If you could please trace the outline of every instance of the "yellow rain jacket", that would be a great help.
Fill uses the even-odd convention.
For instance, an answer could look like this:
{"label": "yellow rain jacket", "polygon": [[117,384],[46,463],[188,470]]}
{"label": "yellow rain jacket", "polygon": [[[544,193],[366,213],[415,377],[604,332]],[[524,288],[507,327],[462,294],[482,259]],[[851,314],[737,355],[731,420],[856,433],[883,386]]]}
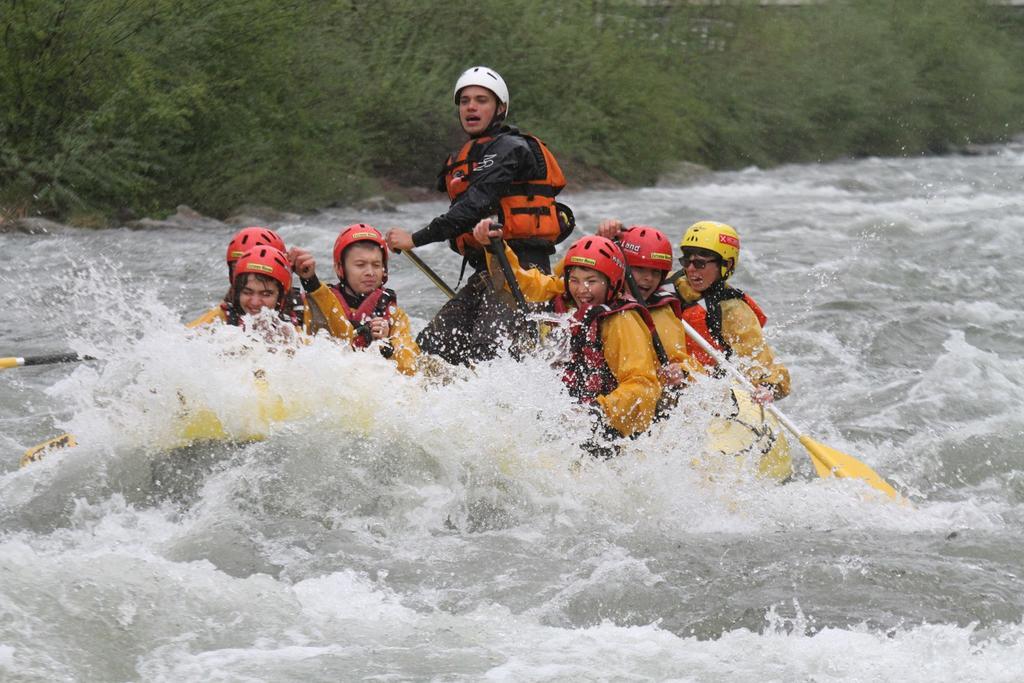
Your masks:
{"label": "yellow rain jacket", "polygon": [[[753,384],[770,386],[776,399],[786,397],[790,392],[790,377],[788,369],[776,360],[772,351],[763,336],[761,323],[757,316],[747,303],[741,299],[725,299],[720,302],[722,317],[722,336],[730,346],[748,378]],[[701,294],[692,289],[684,277],[676,281],[676,289],[685,302],[696,302],[701,298]]]}
{"label": "yellow rain jacket", "polygon": [[670,362],[679,365],[689,376],[706,374],[703,365],[688,352],[685,331],[672,306],[665,305],[648,309],[655,324],[655,327]]}
{"label": "yellow rain jacket", "polygon": [[[396,364],[399,371],[407,375],[415,375],[417,360],[420,354],[420,350],[412,335],[410,321],[406,313],[395,304],[391,304],[388,309],[390,328],[388,342],[392,350],[391,358]],[[307,294],[308,299],[323,313],[327,329],[332,337],[343,339],[353,344],[356,335],[355,327],[347,318],[335,295],[326,284],[321,284],[316,290]],[[307,304],[304,314],[304,326],[307,333],[314,334],[313,306]]]}
{"label": "yellow rain jacket", "polygon": [[[636,311],[628,310],[610,315],[601,322],[600,332],[604,358],[617,382],[617,387],[611,392],[596,398],[604,414],[608,425],[627,437],[643,431],[650,426],[662,390],[657,377],[658,363],[652,344],[650,332],[645,322]],[[525,299],[534,302],[547,302],[564,293],[564,280],[560,277],[545,274],[537,269],[523,270],[514,252],[506,246],[506,254]],[[496,282],[505,282],[499,271],[491,267],[491,253],[486,251],[489,268]],[[556,267],[556,272],[562,272],[562,267]]]}
{"label": "yellow rain jacket", "polygon": [[186,328],[194,328],[210,324],[214,322],[219,321],[223,323],[227,323],[227,317],[225,312],[219,305],[210,309],[191,322],[187,323]]}

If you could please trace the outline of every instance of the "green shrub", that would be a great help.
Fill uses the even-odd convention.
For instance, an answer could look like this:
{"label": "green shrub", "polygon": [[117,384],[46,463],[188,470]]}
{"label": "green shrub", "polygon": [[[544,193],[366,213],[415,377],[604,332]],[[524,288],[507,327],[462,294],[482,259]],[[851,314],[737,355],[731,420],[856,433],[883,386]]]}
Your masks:
{"label": "green shrub", "polygon": [[650,6],[624,0],[562,2],[480,0],[471,4],[401,0],[375,3],[335,0],[288,4],[272,0],[88,0],[3,0],[0,33],[0,208],[61,216],[130,209],[154,214],[184,201],[207,213],[224,214],[241,203],[267,203],[304,210],[373,192],[378,177],[405,184],[430,185],[445,155],[462,141],[450,93],[460,69],[483,63],[500,70],[512,89],[511,121],[545,139],[568,166],[595,168],[628,184],[651,183],[666,165],[682,159],[724,168],[875,154],[919,154],[969,142],[999,141],[1024,129],[1023,20],[1011,10],[977,2],[867,0],[766,9],[755,3]]}

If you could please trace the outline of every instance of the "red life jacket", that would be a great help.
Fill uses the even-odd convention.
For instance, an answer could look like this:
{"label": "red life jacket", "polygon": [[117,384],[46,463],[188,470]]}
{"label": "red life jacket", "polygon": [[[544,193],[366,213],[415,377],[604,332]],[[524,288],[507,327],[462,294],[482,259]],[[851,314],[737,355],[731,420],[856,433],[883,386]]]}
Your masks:
{"label": "red life jacket", "polygon": [[[709,298],[707,295],[696,301],[685,303],[680,317],[688,323],[706,340],[715,348],[723,352],[728,358],[732,353],[732,349],[725,339],[721,329],[721,321],[720,302],[729,299],[741,299],[754,313],[762,328],[766,324],[767,318],[760,307],[751,297],[740,290],[725,286],[718,288]],[[717,362],[695,342],[687,337],[687,351],[705,366],[716,366]],[[717,308],[717,314],[713,309]]]}
{"label": "red life jacket", "polygon": [[[545,144],[535,136],[517,132],[506,132],[526,138],[532,150],[539,149],[544,159],[546,174],[543,178],[510,183],[507,193],[500,198],[499,219],[503,225],[504,239],[538,239],[554,243],[560,235],[561,229],[555,198],[565,185],[565,178],[555,158]],[[490,136],[468,140],[454,157],[449,156],[444,167],[444,185],[450,199],[453,203],[471,184],[474,172],[488,168],[489,160],[481,157],[484,146],[494,138]],[[477,242],[471,232],[460,235],[455,241],[455,247],[459,253],[464,254],[468,248],[481,249],[482,245]]]}
{"label": "red life jacket", "polygon": [[[597,397],[609,394],[618,387],[618,382],[611,370],[604,355],[600,331],[601,323],[606,317],[623,311],[634,310],[638,312],[650,330],[654,330],[654,324],[647,310],[635,301],[619,299],[608,304],[589,307],[581,316],[579,308],[571,321],[570,355],[562,377],[571,395],[582,403],[587,404],[595,402]],[[560,296],[555,299],[555,312],[565,312],[566,301]]]}
{"label": "red life jacket", "polygon": [[658,288],[647,298],[646,307],[650,310],[665,306],[670,306],[677,318],[683,318],[683,303],[677,292],[672,284],[666,283]]}
{"label": "red life jacket", "polygon": [[381,287],[366,295],[358,307],[354,308],[347,302],[345,297],[337,285],[328,285],[328,288],[340,305],[345,317],[355,328],[356,333],[351,343],[354,348],[366,348],[372,341],[372,336],[367,322],[373,318],[384,318],[391,324],[391,315],[392,305],[397,302],[397,298],[393,290]]}

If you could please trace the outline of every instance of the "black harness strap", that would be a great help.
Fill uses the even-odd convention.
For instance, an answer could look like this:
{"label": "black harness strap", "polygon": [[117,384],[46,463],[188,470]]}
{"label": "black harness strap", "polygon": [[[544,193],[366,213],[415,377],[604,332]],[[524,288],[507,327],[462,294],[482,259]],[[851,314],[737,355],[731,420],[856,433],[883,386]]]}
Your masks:
{"label": "black harness strap", "polygon": [[[741,290],[726,286],[724,280],[718,280],[705,291],[702,297],[705,303],[707,327],[711,335],[723,350],[727,358],[732,356],[732,348],[725,339],[722,332],[722,320],[721,301],[744,298],[745,293]],[[695,301],[693,305],[699,305]]]}
{"label": "black harness strap", "polygon": [[511,183],[509,187],[509,195],[523,196],[532,197],[536,196],[553,197],[557,196],[561,190],[549,185],[526,182],[519,182],[515,183]]}

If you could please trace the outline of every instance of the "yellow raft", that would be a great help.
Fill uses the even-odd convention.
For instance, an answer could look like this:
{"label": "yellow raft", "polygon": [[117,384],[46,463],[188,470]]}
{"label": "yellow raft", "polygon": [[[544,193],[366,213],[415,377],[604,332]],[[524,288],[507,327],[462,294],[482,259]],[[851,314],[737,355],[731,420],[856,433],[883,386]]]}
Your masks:
{"label": "yellow raft", "polygon": [[[768,412],[751,400],[748,392],[733,388],[733,409],[729,414],[713,417],[708,428],[704,459],[693,464],[706,472],[731,470],[754,472],[759,476],[781,482],[793,475],[789,444],[778,421]],[[301,418],[304,411],[289,407],[281,396],[269,390],[264,379],[258,377],[254,384],[259,399],[251,405],[256,409],[242,429],[237,425],[229,430],[214,411],[208,408],[191,408],[182,398],[182,408],[174,418],[178,426],[168,442],[156,447],[160,450],[171,450],[204,441],[250,442],[265,439],[275,425]],[[26,450],[21,459],[21,467],[40,459],[55,450],[77,446],[74,435],[64,434]]]}
{"label": "yellow raft", "polygon": [[[181,406],[174,416],[173,421],[176,426],[169,438],[152,445],[154,449],[162,451],[182,448],[203,441],[219,441],[243,443],[264,440],[274,426],[301,417],[300,411],[287,406],[281,396],[269,390],[266,380],[258,376],[252,381],[255,398],[251,405],[254,409],[247,417],[244,424],[228,430],[217,413],[206,407],[192,407],[179,392]],[[27,449],[20,459],[20,467],[42,459],[52,452],[78,446],[77,441],[73,434],[65,433]]]}
{"label": "yellow raft", "polygon": [[781,425],[772,414],[752,400],[749,393],[735,387],[732,391],[734,410],[730,415],[713,417],[708,429],[708,440],[705,451],[708,456],[701,464],[703,470],[709,465],[714,469],[730,464],[739,470],[754,471],[761,477],[783,482],[793,474],[789,443]]}

